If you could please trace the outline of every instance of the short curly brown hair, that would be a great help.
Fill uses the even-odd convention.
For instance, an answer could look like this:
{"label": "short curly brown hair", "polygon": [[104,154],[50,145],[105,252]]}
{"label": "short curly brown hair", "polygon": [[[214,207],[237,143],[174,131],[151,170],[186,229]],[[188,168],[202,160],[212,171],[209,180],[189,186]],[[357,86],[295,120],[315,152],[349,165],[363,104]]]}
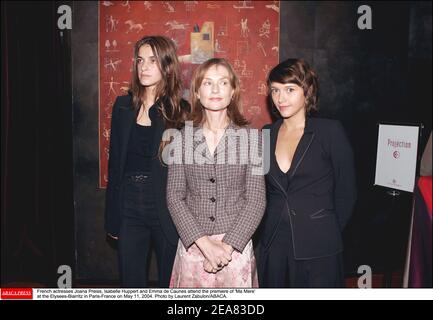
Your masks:
{"label": "short curly brown hair", "polygon": [[299,86],[303,89],[306,103],[306,110],[307,114],[318,111],[318,78],[316,73],[304,59],[288,59],[275,66],[270,72],[267,81],[268,89],[269,87],[268,96],[268,102],[271,105],[273,114],[279,116],[279,113],[274,104],[270,95],[270,91],[271,83],[275,82],[284,84],[293,83]]}

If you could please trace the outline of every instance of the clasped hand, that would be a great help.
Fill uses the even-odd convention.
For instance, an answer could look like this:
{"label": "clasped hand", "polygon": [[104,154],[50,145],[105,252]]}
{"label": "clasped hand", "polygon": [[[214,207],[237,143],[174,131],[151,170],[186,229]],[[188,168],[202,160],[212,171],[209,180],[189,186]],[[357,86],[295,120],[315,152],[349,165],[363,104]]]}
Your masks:
{"label": "clasped hand", "polygon": [[205,258],[203,263],[203,267],[205,271],[211,273],[215,273],[221,270],[228,265],[232,258],[232,254],[233,250],[232,246],[221,241],[217,240],[213,240],[206,236],[200,239],[197,243]]}

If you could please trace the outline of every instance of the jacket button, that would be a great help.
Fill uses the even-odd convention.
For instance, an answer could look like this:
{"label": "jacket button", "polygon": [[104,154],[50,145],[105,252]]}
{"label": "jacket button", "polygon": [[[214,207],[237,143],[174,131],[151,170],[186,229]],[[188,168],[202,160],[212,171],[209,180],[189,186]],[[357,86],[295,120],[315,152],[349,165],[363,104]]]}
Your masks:
{"label": "jacket button", "polygon": [[214,178],[210,178],[209,180],[211,183],[215,183],[216,180]]}
{"label": "jacket button", "polygon": [[216,217],[212,216],[208,218],[213,222],[214,220],[215,222],[215,218]]}
{"label": "jacket button", "polygon": [[215,202],[217,200],[213,197],[211,198],[210,199],[211,202]]}

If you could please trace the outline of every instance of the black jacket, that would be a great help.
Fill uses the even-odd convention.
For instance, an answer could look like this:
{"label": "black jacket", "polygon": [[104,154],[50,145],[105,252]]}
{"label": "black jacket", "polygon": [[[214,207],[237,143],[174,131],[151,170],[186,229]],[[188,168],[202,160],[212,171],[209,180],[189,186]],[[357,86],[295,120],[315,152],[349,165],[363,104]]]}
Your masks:
{"label": "black jacket", "polygon": [[[117,97],[112,112],[108,172],[108,183],[106,193],[105,224],[105,231],[114,236],[118,236],[121,220],[122,197],[121,192],[121,187],[126,161],[128,143],[130,136],[131,129],[136,120],[136,114],[132,108],[132,97],[129,95]],[[162,165],[158,157],[156,156],[152,159],[151,172],[154,194],[160,222],[163,232],[171,244],[176,245],[178,241],[178,234],[172,220],[167,208],[166,197],[167,173],[167,166]],[[152,107],[149,111],[149,116],[154,127],[154,136],[152,140],[152,154],[157,155],[162,135],[165,129],[164,122],[156,108]],[[189,109],[189,105],[186,101],[182,100],[181,107]]]}
{"label": "black jacket", "polygon": [[265,251],[269,249],[283,215],[288,215],[292,232],[292,242],[296,259],[308,259],[331,255],[342,251],[341,231],[349,220],[356,200],[356,188],[354,162],[352,150],[341,123],[335,120],[312,118],[307,118],[304,133],[295,152],[289,178],[289,186],[286,191],[279,181],[277,170],[279,170],[274,156],[278,131],[282,123],[282,118],[271,125],[266,125],[263,129],[270,129],[270,150],[271,154],[270,171],[266,176],[267,208],[261,225],[260,241]]}

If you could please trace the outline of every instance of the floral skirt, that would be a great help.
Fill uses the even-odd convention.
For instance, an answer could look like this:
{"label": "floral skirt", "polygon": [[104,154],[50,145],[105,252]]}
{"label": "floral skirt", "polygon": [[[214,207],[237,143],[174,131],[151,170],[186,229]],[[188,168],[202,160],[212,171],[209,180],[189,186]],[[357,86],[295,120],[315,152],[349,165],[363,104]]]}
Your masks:
{"label": "floral skirt", "polygon": [[[258,288],[258,279],[257,275],[256,262],[253,249],[252,241],[250,240],[242,253],[235,250],[232,254],[232,259],[228,265],[216,273],[209,273],[204,270],[203,263],[205,259],[199,248],[194,243],[187,251],[181,241],[179,240],[178,246],[172,272],[170,283],[170,288],[221,288],[223,287],[236,288],[242,287],[247,288]],[[225,234],[208,236],[214,240],[221,240]]]}

